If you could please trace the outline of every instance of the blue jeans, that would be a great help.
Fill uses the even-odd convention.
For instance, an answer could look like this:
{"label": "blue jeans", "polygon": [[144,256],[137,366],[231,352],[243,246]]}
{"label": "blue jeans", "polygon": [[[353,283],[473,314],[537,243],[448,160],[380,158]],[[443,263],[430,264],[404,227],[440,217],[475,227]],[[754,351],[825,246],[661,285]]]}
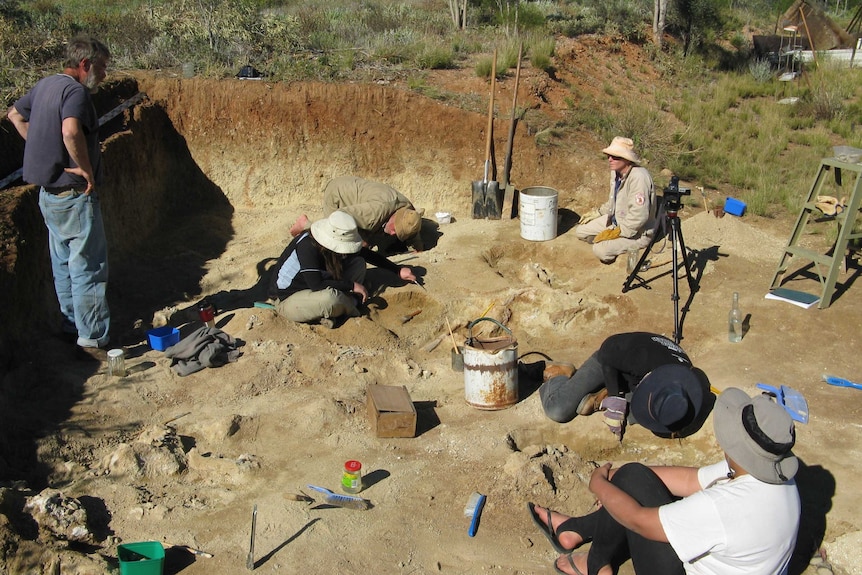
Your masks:
{"label": "blue jeans", "polygon": [[49,245],[55,289],[64,321],[64,327],[68,330],[74,325],[78,335],[77,344],[83,347],[102,347],[108,344],[110,317],[106,296],[106,288],[108,275],[107,244],[98,197],[94,194],[86,195],[78,193],[63,197],[50,194],[42,189],[39,196],[39,206],[49,232]]}
{"label": "blue jeans", "polygon": [[601,364],[596,357],[598,352],[594,352],[570,378],[559,376],[551,378],[539,388],[539,394],[545,414],[551,419],[559,423],[566,423],[572,420],[578,415],[577,408],[583,398],[605,387],[605,381]]}

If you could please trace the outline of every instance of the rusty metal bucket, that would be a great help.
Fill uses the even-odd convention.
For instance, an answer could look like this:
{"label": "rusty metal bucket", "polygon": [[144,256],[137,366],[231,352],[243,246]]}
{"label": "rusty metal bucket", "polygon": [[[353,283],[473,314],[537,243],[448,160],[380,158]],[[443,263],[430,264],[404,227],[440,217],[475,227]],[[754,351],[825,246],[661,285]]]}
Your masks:
{"label": "rusty metal bucket", "polygon": [[[467,327],[468,337],[464,344],[463,354],[466,403],[478,409],[487,410],[504,409],[513,405],[518,401],[518,371],[517,342],[509,329],[492,318],[484,317],[470,322]],[[480,321],[490,321],[506,331],[508,335],[484,339],[473,337],[472,328]]]}

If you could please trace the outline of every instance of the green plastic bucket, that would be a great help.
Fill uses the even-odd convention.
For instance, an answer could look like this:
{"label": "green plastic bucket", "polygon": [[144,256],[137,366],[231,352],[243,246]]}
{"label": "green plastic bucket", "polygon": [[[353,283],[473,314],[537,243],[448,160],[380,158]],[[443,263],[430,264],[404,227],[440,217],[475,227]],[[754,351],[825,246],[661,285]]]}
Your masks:
{"label": "green plastic bucket", "polygon": [[162,543],[154,541],[139,542],[120,544],[117,549],[120,567],[120,575],[163,575],[164,560],[165,554]]}

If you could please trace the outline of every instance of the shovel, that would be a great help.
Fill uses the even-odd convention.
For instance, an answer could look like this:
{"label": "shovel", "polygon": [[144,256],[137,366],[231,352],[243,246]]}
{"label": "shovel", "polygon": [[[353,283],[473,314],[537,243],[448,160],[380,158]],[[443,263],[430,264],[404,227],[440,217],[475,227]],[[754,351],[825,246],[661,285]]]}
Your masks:
{"label": "shovel", "polygon": [[487,218],[494,219],[500,219],[499,190],[499,183],[489,179],[491,168],[491,154],[493,138],[493,125],[494,97],[496,77],[497,50],[495,48],[492,66],[491,77],[491,91],[490,95],[486,141],[486,149],[483,180],[472,182],[472,197],[473,205],[472,218],[477,219]]}
{"label": "shovel", "polygon": [[521,66],[522,52],[523,45],[520,43],[515,78],[510,127],[508,137],[508,143],[506,156],[504,166],[504,184],[505,188],[503,194],[502,215],[504,219],[510,219],[514,216],[515,192],[514,186],[511,183],[510,177],[514,138],[517,124],[516,111],[517,96]]}
{"label": "shovel", "polygon": [[809,416],[809,411],[807,402],[802,393],[787,386],[782,385],[778,388],[762,383],[758,383],[756,387],[765,391],[775,397],[779,405],[783,407],[791,417],[794,420],[804,424],[808,422]]}

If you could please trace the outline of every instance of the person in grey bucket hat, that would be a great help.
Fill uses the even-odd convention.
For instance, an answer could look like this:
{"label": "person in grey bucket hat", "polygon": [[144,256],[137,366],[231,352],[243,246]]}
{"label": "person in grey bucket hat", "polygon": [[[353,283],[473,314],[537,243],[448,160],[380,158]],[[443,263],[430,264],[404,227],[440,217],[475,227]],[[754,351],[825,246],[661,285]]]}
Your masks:
{"label": "person in grey bucket hat", "polygon": [[716,439],[729,458],[750,474],[761,481],[772,484],[781,484],[793,478],[798,470],[798,461],[791,451],[795,441],[795,430],[792,419],[787,412],[766,395],[750,398],[740,390],[731,388],[722,393],[715,408],[714,423]]}
{"label": "person in grey bucket hat", "polygon": [[[724,461],[703,467],[649,466],[632,462],[612,471],[610,462],[594,470],[588,487],[596,497],[599,508],[586,516],[571,517],[528,502],[528,512],[560,555],[554,563],[555,572],[573,575],[609,575],[630,557],[636,574],[732,575],[737,574],[785,575],[796,541],[802,507],[794,479],[800,465],[792,450],[795,443],[795,427],[790,415],[767,394],[751,398],[740,389],[729,388],[720,393],[712,412],[716,439],[725,456]],[[589,552],[574,552],[579,546],[591,542]]]}

